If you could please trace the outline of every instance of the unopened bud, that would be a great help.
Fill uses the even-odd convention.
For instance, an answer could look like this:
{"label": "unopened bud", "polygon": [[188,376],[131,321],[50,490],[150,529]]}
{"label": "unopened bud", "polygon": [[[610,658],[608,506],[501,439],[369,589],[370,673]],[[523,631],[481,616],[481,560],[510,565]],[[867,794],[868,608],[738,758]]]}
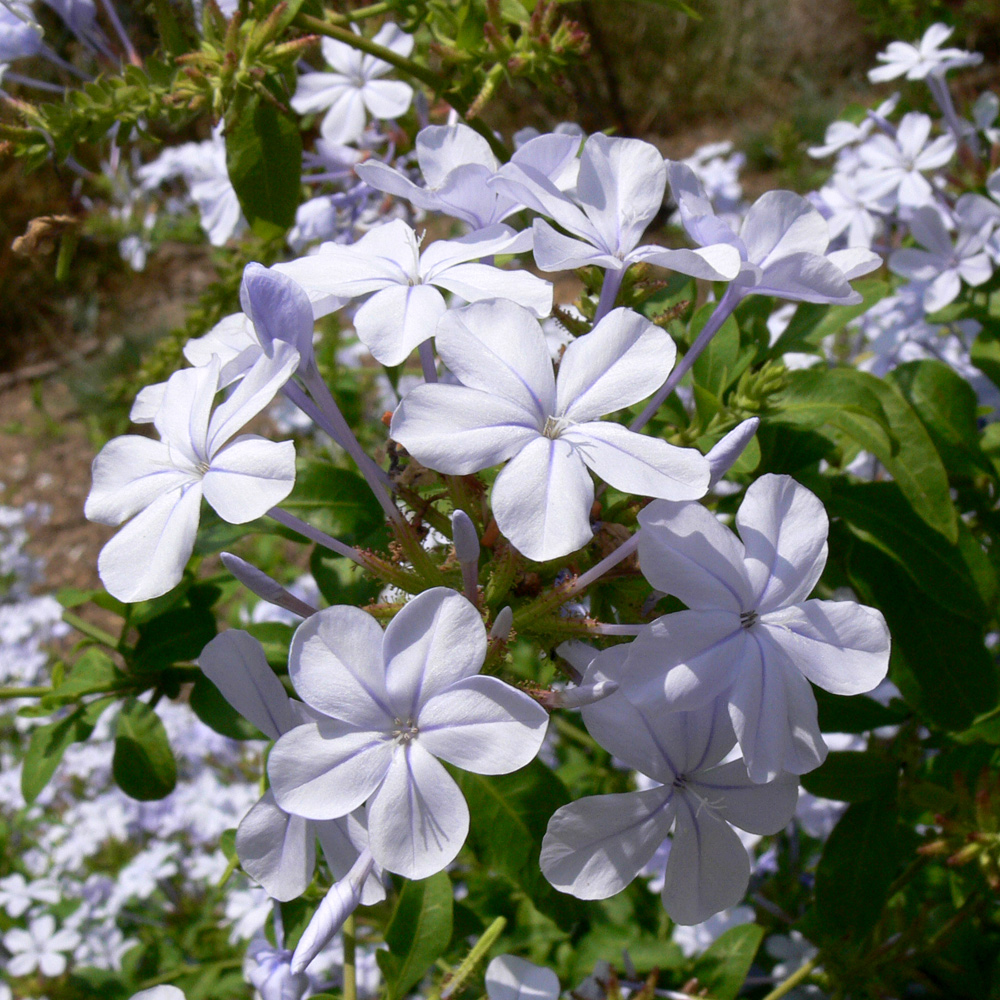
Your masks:
{"label": "unopened bud", "polygon": [[232,553],[222,552],[221,559],[226,568],[249,590],[267,602],[283,608],[301,617],[306,618],[317,613],[317,609],[296,597],[280,584],[261,570]]}
{"label": "unopened bud", "polygon": [[513,622],[513,611],[511,607],[505,606],[497,615],[489,632],[489,639],[493,640],[506,641],[509,636]]}
{"label": "unopened bud", "polygon": [[566,709],[578,709],[602,700],[615,693],[620,688],[618,682],[606,679],[593,684],[576,686],[555,690],[546,690],[540,691],[535,694],[536,699],[545,707],[549,709],[561,708]]}
{"label": "unopened bud", "polygon": [[711,477],[709,489],[722,479],[739,458],[758,429],[760,422],[759,417],[751,417],[741,423],[722,438],[708,453],[706,457],[710,466]]}
{"label": "unopened bud", "polygon": [[299,940],[291,962],[292,974],[300,974],[328,943],[360,903],[362,888],[374,864],[370,851],[366,849],[360,855],[347,876],[334,884],[320,904]]}
{"label": "unopened bud", "polygon": [[451,517],[451,522],[456,555],[460,563],[477,563],[480,555],[480,544],[475,527],[470,517],[463,510],[455,510]]}

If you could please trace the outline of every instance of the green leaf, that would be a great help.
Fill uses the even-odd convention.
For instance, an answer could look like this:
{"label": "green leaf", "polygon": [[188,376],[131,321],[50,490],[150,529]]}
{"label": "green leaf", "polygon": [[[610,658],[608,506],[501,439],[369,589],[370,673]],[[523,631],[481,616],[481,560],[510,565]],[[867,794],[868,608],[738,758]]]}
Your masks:
{"label": "green leaf", "polygon": [[426,879],[407,882],[401,892],[391,920],[385,934],[385,940],[389,948],[386,961],[380,958],[379,964],[388,981],[387,1000],[401,1000],[424,976],[427,971],[446,951],[451,940],[453,921],[453,891],[450,879],[446,872],[440,872]]}
{"label": "green leaf", "polygon": [[349,545],[356,544],[379,528],[384,520],[381,510],[365,480],[355,473],[335,466],[328,462],[314,460],[299,464],[293,493],[282,503],[282,508]]}
{"label": "green leaf", "polygon": [[113,695],[93,701],[80,707],[64,719],[33,729],[23,763],[21,777],[21,790],[27,804],[32,803],[51,778],[69,745],[88,739],[103,711],[117,699]]}
{"label": "green leaf", "polygon": [[96,693],[94,689],[105,688],[126,681],[125,677],[106,653],[95,647],[90,647],[78,658],[65,678],[51,693],[43,698],[43,705],[54,706],[63,701],[76,700],[86,693]]}
{"label": "green leaf", "polygon": [[227,120],[226,139],[227,170],[243,211],[255,233],[266,239],[282,235],[293,225],[300,195],[302,144],[297,120],[281,112],[272,104],[255,93],[235,104]]}
{"label": "green leaf", "polygon": [[869,373],[846,368],[797,370],[790,373],[788,388],[774,401],[778,411],[770,416],[774,419],[793,423],[812,431],[826,424],[844,433],[877,457],[891,474],[912,508],[922,519],[953,543],[958,537],[958,517],[951,500],[947,475],[936,448],[923,424],[910,405],[895,387]]}
{"label": "green leaf", "polygon": [[767,357],[778,358],[789,352],[800,352],[818,348],[827,337],[839,332],[852,320],[866,312],[878,301],[891,292],[890,283],[877,278],[868,278],[854,283],[854,287],[863,297],[862,302],[855,305],[837,306],[803,303],[799,305],[787,327],[768,351]]}
{"label": "green leaf", "polygon": [[[732,373],[740,353],[740,330],[734,317],[730,315],[712,338],[692,367],[692,374],[695,384],[703,387],[719,398],[733,380]],[[701,331],[715,310],[716,303],[706,303],[696,313],[691,322],[690,337],[692,342]]]}
{"label": "green leaf", "polygon": [[847,696],[839,696],[815,687],[814,692],[818,706],[819,727],[822,732],[839,733],[862,733],[884,726],[901,724],[907,718],[907,714],[885,706],[865,695]]}
{"label": "green leaf", "polygon": [[877,607],[885,614],[893,642],[890,675],[900,689],[905,701],[930,722],[949,730],[966,729],[978,715],[995,707],[998,699],[998,683],[996,667],[984,644],[983,629],[968,618],[957,615],[930,601],[895,562],[873,546],[855,542],[851,548],[848,567],[851,584],[864,601]]}
{"label": "green leaf", "polygon": [[735,1000],[746,979],[755,956],[764,937],[764,928],[754,924],[744,924],[732,928],[720,935],[695,963],[693,973],[712,1000]]}
{"label": "green leaf", "polygon": [[899,862],[896,832],[896,804],[893,797],[885,796],[850,805],[828,839],[817,867],[815,888],[817,913],[822,929],[828,937],[839,938],[849,934],[860,936],[872,928],[883,908]]}
{"label": "green leaf", "polygon": [[164,726],[154,710],[136,698],[130,698],[124,704],[118,716],[112,768],[116,783],[129,796],[141,801],[161,800],[172,791],[176,784],[176,764]]}
{"label": "green leaf", "polygon": [[854,535],[877,548],[894,560],[927,597],[952,612],[979,621],[986,621],[995,611],[998,589],[996,574],[988,557],[963,522],[958,525],[958,545],[952,544],[915,514],[897,484],[892,482],[852,483],[839,478],[823,481],[830,486],[822,497],[831,515],[844,519]]}
{"label": "green leaf", "polygon": [[282,673],[286,673],[287,669],[290,643],[294,630],[293,626],[278,622],[249,623],[245,628],[248,633],[260,642],[263,647],[268,664]]}
{"label": "green leaf", "polygon": [[893,796],[898,776],[898,765],[882,756],[869,752],[833,751],[819,768],[802,776],[801,784],[811,794],[824,798],[848,802],[861,802],[880,796]]}
{"label": "green leaf", "polygon": [[352,560],[338,556],[317,545],[313,550],[310,557],[310,571],[320,592],[329,605],[341,604],[362,606],[377,598],[382,586],[380,582],[365,575]]}
{"label": "green leaf", "polygon": [[190,694],[189,703],[192,709],[199,719],[216,732],[233,739],[241,740],[264,739],[264,735],[252,724],[239,715],[208,677],[202,674],[195,681]]}
{"label": "green leaf", "polygon": [[978,401],[972,386],[945,363],[934,360],[920,360],[901,365],[887,374],[886,378],[894,384],[913,407],[927,429],[949,471],[954,475],[967,476],[983,471],[991,475],[996,474],[980,446],[977,418]]}
{"label": "green leaf", "polygon": [[214,614],[204,605],[172,609],[151,619],[138,627],[139,637],[134,650],[134,668],[141,672],[157,672],[179,662],[185,662],[197,659],[205,645],[215,636],[217,627]]}
{"label": "green leaf", "polygon": [[539,865],[540,844],[553,811],[570,800],[566,788],[552,771],[536,759],[525,767],[511,774],[488,776],[451,769],[452,774],[466,798],[471,815],[468,845],[483,866],[507,878],[526,893],[538,910],[566,929],[581,918],[581,907],[570,897],[556,893],[541,876]]}

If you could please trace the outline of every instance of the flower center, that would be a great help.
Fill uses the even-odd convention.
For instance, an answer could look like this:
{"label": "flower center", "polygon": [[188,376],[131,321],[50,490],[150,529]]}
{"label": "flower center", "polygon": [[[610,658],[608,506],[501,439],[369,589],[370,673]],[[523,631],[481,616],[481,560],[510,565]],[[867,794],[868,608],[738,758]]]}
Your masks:
{"label": "flower center", "polygon": [[210,470],[210,464],[206,461],[200,461],[197,466],[197,471],[203,476],[207,475]]}
{"label": "flower center", "polygon": [[556,439],[573,423],[565,417],[559,417],[548,415],[546,419],[544,427],[542,431],[543,436],[550,439]]}
{"label": "flower center", "polygon": [[745,629],[751,628],[758,620],[758,614],[756,610],[742,612],[740,615],[741,626]]}
{"label": "flower center", "polygon": [[403,721],[398,717],[394,719],[394,728],[392,732],[392,736],[395,741],[404,745],[415,739],[419,735],[419,730],[414,720],[410,717]]}

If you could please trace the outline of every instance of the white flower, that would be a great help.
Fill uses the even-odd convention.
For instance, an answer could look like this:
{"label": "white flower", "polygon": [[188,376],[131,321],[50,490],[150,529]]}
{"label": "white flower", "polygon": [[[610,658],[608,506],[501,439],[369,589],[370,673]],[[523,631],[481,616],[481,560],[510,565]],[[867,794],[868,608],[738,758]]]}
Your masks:
{"label": "white flower", "polygon": [[147,989],[133,994],[130,1000],[185,1000],[185,994],[178,988],[168,984],[164,984]]}
{"label": "white flower", "polygon": [[43,48],[42,29],[37,23],[29,5],[21,0],[12,0],[12,2],[0,4],[0,63],[6,63],[16,59],[35,55]]}
{"label": "white flower", "polygon": [[493,958],[485,970],[485,984],[488,1000],[557,1000],[560,993],[560,986],[558,978],[553,970],[533,963],[513,955],[505,954]]}
{"label": "white flower", "polygon": [[529,558],[548,561],[584,546],[592,538],[589,516],[595,492],[588,468],[617,489],[648,496],[693,500],[707,492],[709,465],[696,450],[678,448],[598,418],[640,400],[660,386],[673,364],[676,349],[668,334],[626,308],[612,311],[589,333],[567,346],[555,378],[544,333],[529,312],[512,302],[498,301],[479,303],[450,314],[441,322],[436,339],[438,352],[461,385],[433,384],[418,386],[407,395],[394,413],[390,433],[421,463],[440,472],[463,475],[508,461],[495,481],[492,493],[493,512],[504,535]]}
{"label": "white flower", "polygon": [[[271,897],[285,902],[303,894],[312,879],[315,866],[315,842],[318,837],[333,876],[338,880],[348,874],[361,854],[367,850],[367,833],[363,816],[348,816],[318,823],[285,812],[276,803],[273,792],[268,790],[243,818],[236,832],[236,849],[243,869],[264,887]],[[229,629],[208,642],[199,658],[199,666],[232,707],[273,741],[310,718],[300,702],[292,701],[268,664],[262,645],[245,631]],[[379,869],[367,871],[359,884],[359,901],[369,906],[386,897]]]}
{"label": "white flower", "polygon": [[726,704],[751,777],[756,781],[769,780],[784,770],[801,775],[822,763],[827,751],[817,724],[815,699],[808,681],[836,694],[857,694],[873,689],[887,675],[890,635],[879,611],[847,601],[806,600],[827,563],[828,518],[816,496],[786,476],[766,475],[756,480],[748,489],[735,519],[742,542],[702,505],[652,503],[639,516],[641,529],[638,553],[643,574],[656,589],[679,597],[690,609],[660,617],[629,648],[627,697],[637,704],[684,710],[696,708],[717,699]]}
{"label": "white flower", "polygon": [[739,258],[730,246],[718,244],[704,246],[696,250],[663,248],[658,246],[637,246],[646,228],[662,206],[667,174],[662,157],[654,146],[638,140],[615,138],[596,133],[586,140],[581,157],[575,197],[569,197],[529,164],[510,163],[498,172],[493,185],[553,220],[573,236],[563,235],[542,219],[534,220],[534,253],[537,266],[544,271],[558,271],[593,265],[619,273],[633,263],[642,261],[708,280],[731,280],[739,270]]}
{"label": "white flower", "polygon": [[346,298],[370,296],[353,319],[359,337],[376,359],[388,366],[401,364],[419,344],[429,339],[447,308],[441,289],[452,293],[468,302],[497,297],[520,301],[540,317],[551,311],[552,285],[525,271],[511,271],[472,262],[498,253],[518,253],[530,247],[530,232],[517,234],[507,226],[495,225],[451,241],[435,241],[420,252],[420,241],[412,229],[399,219],[370,231],[352,246],[325,242],[316,253],[288,263],[275,265],[274,270],[296,279],[313,298],[324,294]]}
{"label": "white flower", "polygon": [[960,293],[963,280],[969,286],[978,286],[989,280],[993,272],[992,263],[984,248],[994,224],[990,221],[977,230],[960,229],[954,245],[938,211],[931,207],[916,209],[910,222],[911,235],[926,249],[904,248],[893,253],[888,262],[893,272],[923,285],[923,306],[928,313],[936,312],[955,300]]}
{"label": "white flower", "polygon": [[810,147],[807,151],[813,158],[823,158],[866,139],[872,132],[875,126],[875,118],[885,119],[894,112],[900,97],[899,93],[894,93],[891,97],[878,106],[873,113],[868,114],[857,124],[842,119],[828,125],[822,146]]}
{"label": "white flower", "polygon": [[[397,170],[387,164],[374,160],[358,165],[355,172],[372,187],[409,201],[418,208],[445,214],[466,222],[474,229],[481,229],[498,223],[523,206],[520,202],[486,183],[501,166],[485,138],[466,125],[459,123],[447,126],[428,126],[418,133],[415,144],[417,161],[425,182],[425,187],[419,187]],[[511,162],[540,171],[561,189],[576,179],[577,155],[580,143],[580,135],[552,134],[538,137],[520,147],[514,154]]]}
{"label": "white flower", "polygon": [[[588,730],[597,742],[628,766],[658,783],[647,790],[585,797],[557,810],[550,820],[542,844],[540,863],[544,876],[557,888],[583,899],[604,899],[619,892],[632,881],[673,829],[673,834],[662,894],[665,909],[676,923],[697,925],[718,911],[737,904],[746,892],[750,871],[749,855],[731,824],[756,834],[777,833],[792,817],[797,796],[797,779],[785,773],[766,784],[753,784],[741,759],[720,764],[736,741],[724,705],[714,704],[691,712],[664,712],[658,703],[631,704],[621,691],[581,710]],[[628,686],[627,645],[602,652],[587,669],[585,684],[607,678]]]}
{"label": "white flower", "polygon": [[251,521],[285,498],[294,486],[294,443],[275,443],[253,434],[230,440],[245,424],[264,409],[298,364],[298,353],[286,343],[275,344],[273,358],[261,357],[228,399],[211,412],[220,372],[218,359],[203,367],[178,371],[169,380],[154,422],[161,441],[133,435],[118,437],[107,443],[93,462],[93,485],[84,507],[88,519],[114,525],[129,521],[102,549],[97,567],[108,592],[124,601],[133,602],[160,596],[178,583],[193,547],[203,496],[223,519],[235,524]]}
{"label": "white flower", "polygon": [[880,53],[876,57],[883,65],[869,71],[868,75],[870,82],[883,82],[903,76],[911,80],[924,79],[930,74],[942,76],[950,69],[978,65],[984,57],[979,53],[972,53],[958,49],[940,49],[941,45],[955,30],[941,23],[935,23],[928,28],[919,42],[911,44],[899,41],[891,42],[885,51]]}
{"label": "white flower", "polygon": [[841,174],[834,174],[829,183],[815,195],[821,202],[820,207],[828,210],[827,222],[831,240],[845,234],[847,246],[871,248],[880,227],[879,215],[889,214],[894,206],[894,200],[888,195],[873,197],[852,178]]}
{"label": "white flower", "polygon": [[[389,63],[359,51],[346,43],[325,37],[321,42],[323,58],[336,72],[311,72],[300,75],[296,92],[290,102],[293,109],[302,114],[328,110],[321,125],[322,137],[328,141],[340,144],[353,142],[362,137],[366,124],[366,112],[380,119],[394,119],[405,113],[412,101],[413,89],[405,82],[380,79],[393,68]],[[409,56],[414,43],[413,36],[402,32],[396,24],[390,22],[385,24],[373,38],[374,42],[390,49],[401,56]]]}
{"label": "white flower", "polygon": [[60,895],[57,885],[51,880],[47,879],[29,882],[19,873],[15,873],[0,880],[0,907],[12,918],[19,917],[30,909],[33,904],[40,902],[53,904],[59,901]]}
{"label": "white flower", "polygon": [[469,812],[461,792],[437,758],[474,773],[501,774],[517,770],[535,757],[544,737],[549,716],[532,698],[493,677],[477,675],[486,653],[486,633],[479,613],[465,598],[443,587],[420,593],[399,612],[383,633],[376,620],[359,608],[334,606],[309,617],[294,633],[288,671],[298,693],[322,718],[292,730],[280,738],[269,756],[269,774],[277,803],[288,811],[320,821],[343,816],[366,802],[369,843],[375,862],[407,878],[423,878],[445,868],[459,852],[468,831]]}
{"label": "white flower", "polygon": [[828,252],[830,237],[829,226],[822,216],[805,198],[788,191],[768,191],[750,207],[737,233],[722,219],[718,217],[693,171],[683,163],[668,161],[667,167],[672,191],[685,230],[695,242],[704,246],[726,243],[737,250],[741,261],[740,269],[729,290],[740,297],[750,294],[772,295],[791,300],[821,303],[856,304],[862,297],[850,287],[849,281],[880,266],[881,258],[867,249],[858,247]]}
{"label": "white flower", "polygon": [[894,193],[901,207],[918,208],[931,202],[933,198],[932,184],[923,176],[924,172],[938,169],[948,163],[956,152],[955,138],[947,133],[929,141],[932,123],[928,116],[911,111],[901,119],[894,139],[884,134],[875,134],[857,149],[863,165],[857,174],[857,183],[864,188],[867,196],[877,198]]}
{"label": "white flower", "polygon": [[64,973],[67,963],[66,952],[71,952],[80,942],[80,935],[66,928],[56,931],[55,917],[47,914],[30,921],[28,931],[17,927],[7,931],[3,938],[4,947],[13,955],[6,965],[6,970],[11,976],[18,977],[29,975],[37,969],[44,977],[55,977]]}

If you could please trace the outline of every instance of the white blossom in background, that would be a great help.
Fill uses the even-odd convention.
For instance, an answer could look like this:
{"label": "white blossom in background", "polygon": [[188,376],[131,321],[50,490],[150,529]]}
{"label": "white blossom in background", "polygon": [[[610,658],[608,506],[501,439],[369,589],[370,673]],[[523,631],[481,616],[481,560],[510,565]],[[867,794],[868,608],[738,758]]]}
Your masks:
{"label": "white blossom in background", "polygon": [[493,677],[478,675],[486,652],[486,633],[479,613],[463,596],[443,588],[433,588],[415,597],[392,619],[384,633],[373,617],[358,608],[339,606],[325,609],[305,621],[293,635],[288,671],[297,692],[319,720],[297,727],[279,738],[270,755],[268,769],[276,802],[288,812],[320,821],[344,816],[365,803],[370,852],[381,867],[409,878],[424,878],[446,867],[455,858],[468,833],[469,813],[462,793],[437,758],[474,773],[505,774],[523,767],[537,754],[547,727],[548,713],[528,696]]}
{"label": "white blossom in background", "polygon": [[[307,72],[299,75],[297,89],[290,102],[292,108],[301,114],[326,111],[320,127],[323,138],[332,143],[344,144],[358,141],[364,132],[368,114],[380,119],[395,119],[407,112],[413,97],[413,88],[401,81],[381,79],[393,69],[390,64],[334,39],[322,38],[321,49],[324,59],[336,72]],[[395,23],[387,22],[371,40],[403,57],[409,56],[414,46],[414,36],[403,32]],[[352,25],[357,34],[361,32]]]}
{"label": "white blossom in background", "polygon": [[[442,213],[463,221],[476,231],[499,223],[523,206],[518,200],[486,183],[502,168],[485,138],[463,123],[445,126],[428,126],[418,133],[415,143],[416,158],[425,184],[421,187],[388,164],[374,160],[357,165],[356,173],[372,187],[406,200],[419,209]],[[514,165],[540,172],[561,191],[575,184],[579,162],[577,158],[581,136],[574,133],[555,133],[536,137],[518,147],[511,160]]]}
{"label": "white blossom in background", "polygon": [[21,0],[11,0],[0,5],[0,63],[7,63],[16,59],[28,57],[38,54],[43,49],[42,29],[38,24],[28,3]]}
{"label": "white blossom in background", "polygon": [[815,147],[810,147],[807,151],[809,155],[815,158],[823,158],[864,141],[874,130],[877,119],[887,119],[895,110],[901,96],[896,92],[858,123],[842,120],[835,121],[827,127],[823,144]]}
{"label": "white blossom in background", "polygon": [[288,495],[295,481],[293,442],[275,443],[255,435],[232,436],[266,407],[300,362],[298,354],[289,344],[276,344],[273,357],[262,356],[244,378],[235,392],[212,412],[220,371],[218,359],[201,368],[179,370],[168,381],[163,400],[154,420],[160,442],[130,434],[110,440],[93,461],[93,485],[84,508],[87,518],[114,526],[128,522],[102,549],[97,567],[108,592],[129,603],[161,595],[177,584],[193,548],[203,495],[224,520],[239,524],[255,519]]}
{"label": "white blossom in background", "polygon": [[830,231],[826,221],[807,199],[788,191],[771,191],[764,194],[749,208],[737,233],[726,221],[718,216],[693,171],[683,163],[668,161],[667,168],[672,192],[684,228],[693,241],[700,246],[727,244],[738,252],[740,260],[739,272],[730,286],[730,294],[740,297],[750,294],[773,295],[790,300],[821,303],[852,304],[861,302],[861,296],[848,283],[880,266],[881,258],[866,248],[858,247],[829,251]]}
{"label": "white blossom in background", "polygon": [[619,274],[632,263],[642,261],[708,280],[731,280],[739,271],[739,258],[731,246],[720,244],[705,245],[694,250],[639,245],[643,233],[662,206],[667,174],[662,157],[652,145],[638,140],[614,138],[595,133],[585,142],[573,197],[559,190],[553,182],[527,164],[508,163],[497,174],[492,185],[557,223],[569,236],[562,234],[542,218],[533,223],[535,261],[542,271],[558,271],[593,265]]}
{"label": "white blossom in background", "polygon": [[919,42],[909,43],[898,41],[891,42],[884,51],[875,56],[883,65],[869,71],[869,80],[874,83],[883,82],[904,76],[911,80],[923,80],[929,75],[942,75],[950,69],[977,65],[982,61],[983,55],[953,48],[945,49],[939,48],[951,35],[955,29],[941,23],[935,23],[928,28]]}
{"label": "white blossom in background", "polygon": [[931,139],[932,121],[928,116],[917,112],[909,112],[901,119],[894,137],[879,133],[872,136],[857,149],[861,164],[856,176],[856,183],[863,188],[867,196],[874,198],[892,196],[901,208],[911,210],[930,204],[934,197],[934,185],[924,175],[945,166],[954,156],[957,148],[956,141],[952,135],[946,133]]}
{"label": "white blossom in background", "polygon": [[517,956],[503,954],[492,959],[485,971],[485,985],[487,997],[491,1000],[557,1000],[561,991],[558,978],[553,970],[533,963]]}
{"label": "white blossom in background", "polygon": [[689,609],[660,617],[629,646],[628,683],[622,692],[637,705],[659,705],[662,710],[691,710],[714,701],[726,706],[752,780],[769,781],[784,771],[800,775],[820,765],[828,752],[818,727],[816,702],[809,681],[835,694],[848,695],[870,691],[887,675],[890,637],[881,612],[849,601],[806,600],[826,565],[828,518],[817,497],[788,477],[767,474],[750,484],[736,516],[740,539],[702,505],[653,503],[640,513],[639,559],[643,575],[656,589],[679,597]]}
{"label": "white blossom in background", "polygon": [[552,285],[526,271],[507,270],[475,262],[498,253],[520,253],[530,248],[531,232],[518,233],[499,224],[450,241],[437,240],[421,250],[418,235],[404,222],[396,220],[369,232],[352,246],[324,243],[315,254],[276,266],[272,269],[295,279],[315,299],[325,294],[345,299],[370,296],[355,314],[354,323],[358,336],[375,358],[387,366],[401,364],[417,346],[432,337],[439,321],[449,310],[442,292],[449,292],[468,302],[499,297],[519,301],[539,317],[549,314],[552,301]]}
{"label": "white blossom in background", "polygon": [[655,787],[632,792],[584,797],[558,809],[550,820],[542,844],[540,863],[544,876],[558,889],[583,899],[603,899],[618,893],[632,881],[672,830],[673,834],[661,897],[668,915],[679,924],[699,924],[718,911],[736,905],[746,892],[750,874],[749,855],[732,826],[760,834],[775,833],[786,825],[794,812],[798,784],[795,776],[781,773],[765,784],[752,782],[741,759],[722,763],[737,741],[724,704],[717,703],[691,712],[665,712],[655,700],[639,706],[624,697],[629,683],[628,646],[618,646],[602,652],[589,666],[583,682],[590,684],[606,679],[618,682],[622,690],[581,710],[590,736],[627,766],[652,779]]}
{"label": "white blossom in background", "polygon": [[16,928],[9,929],[3,936],[3,946],[12,954],[5,967],[8,974],[14,977],[26,976],[37,970],[43,977],[57,977],[65,971],[67,964],[67,953],[72,951],[80,942],[80,936],[74,931],[64,928],[56,930],[56,920],[52,915],[46,914],[32,920],[27,930]]}
{"label": "white blossom in background", "polygon": [[937,210],[931,208],[922,208],[915,211],[909,223],[912,236],[925,249],[905,248],[895,251],[889,259],[889,267],[893,272],[922,285],[922,299],[924,310],[929,313],[937,312],[955,300],[961,292],[962,283],[975,287],[983,284],[992,277],[993,263],[984,249],[994,224],[989,221],[977,230],[960,228],[954,243]]}
{"label": "white blossom in background", "polygon": [[705,495],[709,479],[708,462],[695,450],[678,448],[599,417],[643,399],[661,385],[673,364],[676,348],[667,334],[634,312],[620,308],[607,315],[591,332],[573,341],[564,351],[556,378],[543,330],[529,312],[514,303],[496,299],[450,313],[441,324],[435,341],[439,355],[461,384],[422,384],[409,393],[394,413],[389,433],[423,465],[444,473],[463,475],[506,462],[492,489],[492,508],[501,532],[527,557],[541,561],[565,555],[585,545],[591,538],[590,513],[595,491],[588,469],[616,488],[646,496],[692,499]]}

